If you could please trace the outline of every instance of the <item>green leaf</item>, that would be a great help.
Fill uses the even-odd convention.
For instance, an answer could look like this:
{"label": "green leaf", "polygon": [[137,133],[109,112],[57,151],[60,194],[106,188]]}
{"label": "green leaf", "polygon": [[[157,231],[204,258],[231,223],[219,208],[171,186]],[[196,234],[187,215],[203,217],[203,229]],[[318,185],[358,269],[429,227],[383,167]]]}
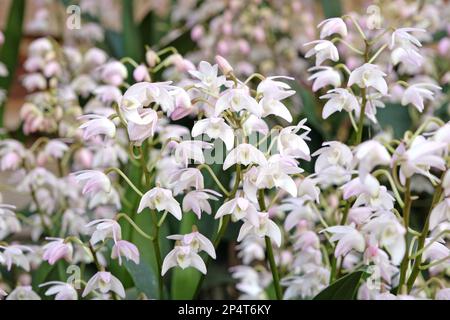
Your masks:
{"label": "green leaf", "polygon": [[321,3],[324,15],[327,18],[335,17],[339,17],[342,16],[342,8],[341,1],[339,0],[321,0]]}
{"label": "green leaf", "polygon": [[368,273],[364,270],[360,270],[347,275],[341,278],[333,283],[313,298],[313,300],[355,300],[357,292],[361,281]]}
{"label": "green leaf", "polygon": [[[8,20],[4,31],[5,41],[0,50],[0,61],[5,64],[8,69],[8,76],[4,78],[0,77],[0,88],[1,88],[8,92],[13,80],[18,62],[20,45],[23,31],[23,24],[25,9],[25,0],[16,0],[11,2],[11,6],[9,11]],[[2,105],[0,112],[0,125],[3,125],[3,118],[4,108]]]}
{"label": "green leaf", "polygon": [[399,104],[386,104],[386,108],[379,108],[377,111],[377,119],[381,127],[385,130],[392,130],[395,138],[401,139],[406,131],[412,126],[412,121],[408,109],[411,106],[403,106]]}
{"label": "green leaf", "polygon": [[157,285],[157,280],[155,272],[152,269],[142,258],[138,265],[131,261],[125,260],[123,264],[131,276],[139,292],[143,292],[148,298],[153,299],[157,298],[157,294],[158,290]]}
{"label": "green leaf", "polygon": [[123,38],[124,52],[126,57],[129,57],[137,61],[142,61],[144,49],[142,45],[142,40],[140,37],[139,29],[134,20],[134,0],[122,0],[122,10]]}

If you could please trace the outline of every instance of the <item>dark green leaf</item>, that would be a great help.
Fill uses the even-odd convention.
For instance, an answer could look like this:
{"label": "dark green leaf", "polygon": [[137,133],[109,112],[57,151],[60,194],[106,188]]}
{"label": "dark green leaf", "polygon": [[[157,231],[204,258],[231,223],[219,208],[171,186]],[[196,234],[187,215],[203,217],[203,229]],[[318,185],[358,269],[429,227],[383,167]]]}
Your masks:
{"label": "dark green leaf", "polygon": [[323,9],[324,16],[327,18],[335,17],[339,17],[342,16],[342,8],[341,1],[339,0],[321,0],[321,4]]}
{"label": "dark green leaf", "polygon": [[158,293],[156,274],[149,265],[145,261],[141,259],[140,263],[137,266],[133,261],[124,260],[124,266],[128,271],[134,281],[135,285],[139,292],[143,292],[148,298],[153,299],[157,298],[157,291]]}
{"label": "dark green leaf", "polygon": [[360,270],[347,275],[341,278],[332,284],[317,295],[312,300],[355,300],[356,296],[361,280],[367,275],[366,271]]}
{"label": "dark green leaf", "polygon": [[[19,57],[19,50],[22,37],[25,6],[25,0],[17,0],[11,1],[11,5],[6,26],[4,30],[5,42],[0,50],[0,61],[6,65],[9,73],[7,77],[0,77],[0,88],[1,88],[7,91],[9,90],[13,80]],[[2,107],[0,111],[0,125],[3,124],[3,116],[4,108]]]}

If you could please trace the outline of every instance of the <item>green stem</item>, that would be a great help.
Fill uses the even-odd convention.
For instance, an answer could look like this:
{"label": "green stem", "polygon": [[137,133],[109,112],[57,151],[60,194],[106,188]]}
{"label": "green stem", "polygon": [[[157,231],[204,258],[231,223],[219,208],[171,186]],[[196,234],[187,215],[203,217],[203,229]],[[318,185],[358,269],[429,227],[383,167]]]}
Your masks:
{"label": "green stem", "polygon": [[420,266],[422,262],[422,256],[424,249],[426,237],[428,233],[430,216],[432,211],[438,202],[441,197],[442,191],[442,187],[440,184],[434,194],[431,206],[423,227],[422,232],[418,240],[417,252],[419,253],[415,259],[411,274],[407,282],[407,289],[409,293],[411,291],[415,281],[420,272]]}
{"label": "green stem", "polygon": [[410,217],[410,213],[412,201],[411,196],[411,181],[409,177],[406,181],[405,192],[405,199],[404,201],[405,205],[403,209],[403,221],[406,232],[405,233],[405,252],[400,268],[400,277],[399,284],[397,290],[397,294],[401,292],[405,282],[409,263],[409,249],[408,232]]}
{"label": "green stem", "polygon": [[[265,237],[265,241],[267,256],[271,270],[273,278],[273,280],[276,296],[278,300],[282,300],[283,296],[282,290],[280,284],[280,280],[277,267],[274,256],[272,244],[270,237],[266,236]],[[266,211],[266,207],[264,197],[264,189],[260,189],[259,191],[258,200],[261,212],[262,211]]]}
{"label": "green stem", "polygon": [[160,299],[164,299],[164,289],[163,278],[161,274],[162,270],[162,258],[159,240],[159,234],[160,228],[158,225],[158,221],[157,217],[156,212],[152,210],[151,214],[152,216],[152,220],[154,227],[154,234],[153,239],[152,241],[155,254],[156,261],[157,263],[158,281],[158,285],[159,295]]}
{"label": "green stem", "polygon": [[118,213],[115,218],[117,222],[118,221],[121,219],[124,219],[128,221],[131,226],[143,237],[152,241],[154,240],[154,238],[146,233],[140,228],[138,226],[127,214],[123,213]]}
{"label": "green stem", "polygon": [[207,169],[211,177],[212,177],[216,184],[225,195],[227,198],[229,195],[229,193],[223,185],[219,180],[215,174],[213,170],[209,165],[205,164],[202,164],[198,166],[197,169],[201,171],[203,169]]}
{"label": "green stem", "polygon": [[106,175],[112,172],[115,172],[119,174],[127,183],[141,198],[143,195],[143,194],[131,181],[123,171],[118,168],[112,167],[113,168],[106,169],[104,172]]}

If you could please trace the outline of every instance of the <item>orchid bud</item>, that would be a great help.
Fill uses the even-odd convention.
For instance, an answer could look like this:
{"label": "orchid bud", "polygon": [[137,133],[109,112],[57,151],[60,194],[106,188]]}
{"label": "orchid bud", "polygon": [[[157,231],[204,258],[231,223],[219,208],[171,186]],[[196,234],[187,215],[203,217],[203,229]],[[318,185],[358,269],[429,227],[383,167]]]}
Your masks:
{"label": "orchid bud", "polygon": [[160,61],[160,59],[156,53],[152,50],[147,50],[145,58],[146,58],[146,62],[149,67],[152,68],[156,66]]}
{"label": "orchid bud", "polygon": [[233,68],[225,58],[219,55],[216,55],[215,60],[224,75],[229,75],[227,74],[233,73]]}

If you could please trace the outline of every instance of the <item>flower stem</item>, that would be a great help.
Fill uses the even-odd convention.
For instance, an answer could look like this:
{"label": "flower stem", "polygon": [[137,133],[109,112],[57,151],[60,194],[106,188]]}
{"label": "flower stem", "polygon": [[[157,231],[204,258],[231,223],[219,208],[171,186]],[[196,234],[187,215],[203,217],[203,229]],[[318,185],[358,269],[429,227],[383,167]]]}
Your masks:
{"label": "flower stem", "polygon": [[405,205],[403,209],[403,216],[404,226],[406,231],[405,236],[405,253],[403,259],[401,263],[400,272],[400,277],[399,284],[397,290],[397,294],[401,292],[403,287],[405,283],[409,262],[409,252],[408,231],[410,217],[410,213],[412,201],[411,196],[411,178],[406,179],[405,194],[404,201]]}
{"label": "flower stem", "polygon": [[[280,284],[280,280],[277,267],[274,256],[272,244],[270,237],[266,236],[265,237],[265,241],[267,257],[269,261],[269,264],[271,269],[273,280],[276,296],[278,300],[282,300],[283,296],[282,290]],[[261,211],[266,211],[266,207],[264,197],[264,189],[260,189],[259,192],[258,199]]]}
{"label": "flower stem", "polygon": [[159,297],[161,300],[164,299],[164,289],[163,278],[161,274],[162,270],[162,257],[160,248],[159,237],[159,232],[160,228],[158,225],[158,221],[157,217],[156,212],[152,210],[151,214],[154,227],[154,233],[153,240],[152,240],[156,261],[157,263],[158,281]]}
{"label": "flower stem", "polygon": [[113,167],[104,171],[104,172],[106,175],[112,172],[115,172],[119,174],[127,183],[141,198],[143,195],[143,194],[131,181],[123,171],[118,168]]}
{"label": "flower stem", "polygon": [[441,197],[442,191],[442,187],[440,184],[434,194],[431,206],[423,227],[422,232],[419,238],[417,247],[417,251],[419,254],[415,259],[411,274],[407,282],[407,289],[409,293],[413,286],[416,279],[420,272],[420,266],[422,262],[422,258],[423,250],[425,243],[426,237],[428,233],[430,216],[432,211],[438,202]]}

